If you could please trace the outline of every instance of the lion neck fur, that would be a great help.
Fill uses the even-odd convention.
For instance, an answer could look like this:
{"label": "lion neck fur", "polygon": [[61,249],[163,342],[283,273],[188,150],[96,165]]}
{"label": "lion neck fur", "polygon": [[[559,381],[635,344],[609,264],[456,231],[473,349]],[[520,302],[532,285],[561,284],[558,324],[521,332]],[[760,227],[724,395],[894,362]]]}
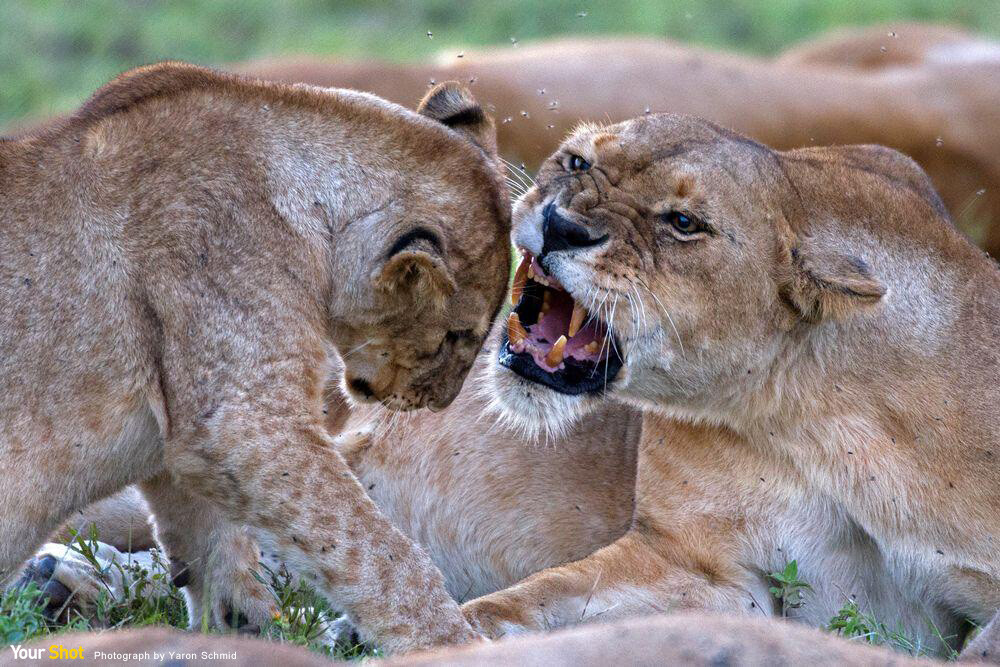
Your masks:
{"label": "lion neck fur", "polygon": [[[942,483],[986,489],[996,482],[996,471],[990,464],[1000,423],[996,413],[995,354],[992,345],[1000,336],[1000,274],[992,260],[961,237],[933,205],[909,193],[882,211],[883,223],[872,228],[839,222],[835,216],[811,217],[809,228],[795,231],[810,238],[843,239],[862,256],[887,290],[877,305],[821,322],[805,322],[794,317],[775,324],[775,334],[753,363],[732,367],[729,382],[713,385],[720,391],[695,402],[654,399],[673,391],[656,384],[670,382],[670,351],[659,373],[648,373],[628,387],[629,401],[649,412],[643,430],[652,440],[663,431],[662,417],[704,427],[773,466],[795,468],[814,491],[837,500],[872,535],[907,534],[960,546],[987,571],[995,571],[982,547],[954,528],[969,523],[969,509],[960,496],[940,493]],[[644,448],[646,457],[674,457],[688,445],[676,441],[667,449],[651,444]],[[995,529],[992,519],[983,519],[975,527],[986,534]],[[883,475],[886,467],[898,471],[890,480]]]}

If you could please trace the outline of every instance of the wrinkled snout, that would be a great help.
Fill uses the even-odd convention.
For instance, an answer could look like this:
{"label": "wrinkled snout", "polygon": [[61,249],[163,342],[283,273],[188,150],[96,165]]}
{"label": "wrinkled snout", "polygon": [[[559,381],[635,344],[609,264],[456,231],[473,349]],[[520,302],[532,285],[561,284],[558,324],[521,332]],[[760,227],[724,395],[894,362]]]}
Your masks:
{"label": "wrinkled snout", "polygon": [[592,226],[573,219],[570,213],[561,210],[553,201],[543,207],[542,216],[542,223],[543,241],[542,256],[552,252],[583,249],[602,244],[608,240],[608,235],[592,228]]}

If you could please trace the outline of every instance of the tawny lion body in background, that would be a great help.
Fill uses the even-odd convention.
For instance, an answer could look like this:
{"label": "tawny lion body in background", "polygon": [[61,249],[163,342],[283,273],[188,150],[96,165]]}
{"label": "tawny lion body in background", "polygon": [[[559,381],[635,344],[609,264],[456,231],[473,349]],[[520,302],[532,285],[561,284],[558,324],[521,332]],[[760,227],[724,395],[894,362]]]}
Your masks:
{"label": "tawny lion body in background", "polygon": [[869,70],[891,67],[917,67],[925,65],[966,63],[975,66],[1000,58],[1000,44],[978,36],[962,29],[946,25],[921,23],[888,23],[868,27],[835,29],[818,37],[793,46],[781,53],[775,61],[783,65],[814,65]]}
{"label": "tawny lion body in background", "polygon": [[464,53],[462,58],[443,53],[438,64],[399,65],[372,61],[357,62],[304,58],[248,63],[236,69],[264,78],[367,90],[407,106],[422,96],[432,81],[455,79],[469,83],[479,98],[497,112],[500,150],[533,171],[579,121],[617,122],[650,111],[681,113],[707,118],[778,148],[876,142],[910,155],[928,172],[958,225],[976,242],[1000,257],[1000,46],[943,26],[904,25],[841,33],[793,48],[787,56],[773,61],[745,55],[731,55],[665,41],[642,38],[564,40]]}
{"label": "tawny lion body in background", "polygon": [[[820,631],[781,621],[680,613],[598,625],[484,644],[419,652],[386,660],[370,659],[369,664],[390,667],[515,665],[546,667],[603,667],[610,664],[647,666],[684,664],[698,667],[780,665],[823,665],[905,667],[931,666],[935,662],[914,659],[857,641],[847,641]],[[161,627],[93,634],[66,634],[37,641],[23,648],[42,651],[48,657],[48,647],[55,642],[72,649],[82,648],[86,660],[102,654],[194,654],[200,658],[192,663],[203,664],[202,654],[216,654],[218,664],[254,665],[279,664],[288,667],[331,665],[329,659],[295,646],[241,637],[182,633]],[[960,656],[959,663],[998,663],[1000,646],[977,641]],[[0,656],[0,665],[20,665],[9,651]],[[163,661],[150,659],[133,664],[160,665]],[[186,664],[182,659],[170,664]]]}
{"label": "tawny lion body in background", "polygon": [[0,379],[0,581],[6,581],[53,529],[84,505],[138,482],[155,516],[157,536],[187,587],[191,623],[199,626],[203,602],[210,620],[223,626],[228,610],[237,609],[259,624],[269,619],[275,601],[245,566],[255,567],[257,551],[242,533],[248,525],[269,536],[281,559],[347,610],[377,642],[397,651],[475,637],[425,554],[384,520],[333,448],[323,422],[323,393],[331,350],[344,354],[344,385],[360,401],[380,401],[395,408],[445,407],[457,393],[488,331],[507,283],[509,214],[506,190],[496,169],[492,123],[464,89],[451,83],[431,91],[417,114],[364,93],[262,83],[181,64],[163,64],[129,72],[102,89],[75,114],[37,133],[0,142]]}

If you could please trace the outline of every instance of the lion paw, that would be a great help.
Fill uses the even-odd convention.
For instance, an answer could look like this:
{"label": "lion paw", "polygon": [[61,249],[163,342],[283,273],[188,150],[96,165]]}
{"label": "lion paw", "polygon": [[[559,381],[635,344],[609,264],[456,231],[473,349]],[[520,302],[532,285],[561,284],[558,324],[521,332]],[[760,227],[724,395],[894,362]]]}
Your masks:
{"label": "lion paw", "polygon": [[351,648],[364,643],[354,624],[346,617],[346,616],[342,616],[326,624],[324,630],[318,639],[319,643],[324,646],[333,649],[346,647]]}
{"label": "lion paw", "polygon": [[93,618],[99,598],[104,594],[114,600],[122,599],[140,578],[149,580],[143,592],[152,597],[166,594],[168,590],[166,568],[156,551],[123,553],[110,545],[98,542],[90,542],[85,545],[85,550],[61,544],[48,543],[30,560],[14,586],[23,588],[33,581],[46,597],[46,614],[53,618],[62,617],[71,609],[86,618]]}
{"label": "lion paw", "polygon": [[489,595],[463,604],[461,608],[467,620],[473,629],[489,639],[498,639],[505,636],[525,634],[534,630],[533,626],[523,618],[521,613],[513,608],[508,608],[501,602],[491,600]]}
{"label": "lion paw", "polygon": [[[202,560],[209,565],[207,571],[194,567],[183,590],[188,603],[189,619],[193,628],[200,625],[203,615],[207,613],[210,625],[220,629],[232,629],[247,633],[255,633],[277,617],[278,611],[274,594],[265,582],[266,574],[261,572],[258,558],[260,554],[256,543],[249,534],[240,529],[221,535],[212,552]],[[204,609],[204,602],[209,602],[209,610]]]}

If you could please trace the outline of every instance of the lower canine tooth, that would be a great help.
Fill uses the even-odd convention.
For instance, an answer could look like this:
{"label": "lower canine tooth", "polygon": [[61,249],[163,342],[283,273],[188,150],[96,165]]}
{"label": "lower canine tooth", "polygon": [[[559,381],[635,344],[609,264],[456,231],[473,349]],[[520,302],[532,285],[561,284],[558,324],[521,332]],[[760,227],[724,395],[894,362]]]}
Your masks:
{"label": "lower canine tooth", "polygon": [[557,366],[563,361],[564,355],[564,349],[568,340],[563,334],[555,343],[545,358],[545,362],[551,367]]}
{"label": "lower canine tooth", "polygon": [[528,333],[521,323],[518,314],[512,312],[508,318],[507,329],[509,344],[514,345],[528,339]]}
{"label": "lower canine tooth", "polygon": [[581,327],[588,312],[579,303],[574,300],[574,305],[568,329],[568,336],[571,338],[577,334]]}
{"label": "lower canine tooth", "polygon": [[593,341],[584,346],[585,352],[589,354],[596,354],[599,349],[599,344],[597,340]]}

